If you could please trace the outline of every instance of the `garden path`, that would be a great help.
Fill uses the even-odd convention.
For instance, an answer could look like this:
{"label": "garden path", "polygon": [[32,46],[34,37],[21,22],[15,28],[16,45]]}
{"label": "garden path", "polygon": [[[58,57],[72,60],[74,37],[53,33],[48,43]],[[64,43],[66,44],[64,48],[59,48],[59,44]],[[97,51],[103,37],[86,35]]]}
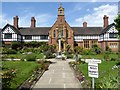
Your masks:
{"label": "garden path", "polygon": [[81,88],[81,84],[80,83],[77,79],[74,74],[74,72],[70,67],[68,63],[68,61],[55,60],[51,60],[53,63],[49,66],[49,70],[45,72],[35,85],[33,88],[33,89],[36,88]]}

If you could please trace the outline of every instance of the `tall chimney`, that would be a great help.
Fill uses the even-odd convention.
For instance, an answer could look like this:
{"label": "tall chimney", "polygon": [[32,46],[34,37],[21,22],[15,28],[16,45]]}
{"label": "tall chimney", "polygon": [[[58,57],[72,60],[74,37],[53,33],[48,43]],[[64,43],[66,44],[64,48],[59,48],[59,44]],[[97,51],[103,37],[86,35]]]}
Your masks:
{"label": "tall chimney", "polygon": [[14,19],[13,24],[14,22],[14,27],[18,28],[18,20],[19,20],[18,16],[16,16],[12,19]]}
{"label": "tall chimney", "polygon": [[83,22],[83,27],[87,27],[87,22]]}
{"label": "tall chimney", "polygon": [[108,26],[108,18],[110,18],[106,16],[108,15],[104,15],[103,19],[104,23],[104,27],[103,25],[104,28]]}
{"label": "tall chimney", "polygon": [[35,28],[36,22],[35,18],[33,17],[31,17],[31,28]]}

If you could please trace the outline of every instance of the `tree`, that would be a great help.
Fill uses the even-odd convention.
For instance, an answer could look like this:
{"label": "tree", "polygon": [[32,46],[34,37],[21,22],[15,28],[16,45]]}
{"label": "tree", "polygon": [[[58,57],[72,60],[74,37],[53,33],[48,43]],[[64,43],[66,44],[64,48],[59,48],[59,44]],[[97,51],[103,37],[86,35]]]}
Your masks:
{"label": "tree", "polygon": [[114,21],[115,22],[115,26],[118,31],[119,38],[120,36],[120,14],[118,14],[118,15]]}

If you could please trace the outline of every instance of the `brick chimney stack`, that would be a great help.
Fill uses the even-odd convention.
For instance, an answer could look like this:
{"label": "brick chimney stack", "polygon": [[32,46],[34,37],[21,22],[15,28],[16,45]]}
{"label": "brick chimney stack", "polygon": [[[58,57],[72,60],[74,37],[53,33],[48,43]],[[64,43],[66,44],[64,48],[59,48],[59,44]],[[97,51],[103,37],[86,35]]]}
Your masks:
{"label": "brick chimney stack", "polygon": [[31,17],[31,28],[35,28],[36,25],[36,21],[34,17]]}
{"label": "brick chimney stack", "polygon": [[87,22],[83,22],[83,27],[87,27]]}
{"label": "brick chimney stack", "polygon": [[108,18],[110,18],[106,16],[108,15],[104,15],[103,19],[104,23],[103,27],[106,28],[107,27],[109,23],[108,22]]}
{"label": "brick chimney stack", "polygon": [[14,25],[14,27],[18,28],[18,20],[19,20],[18,16],[16,16],[12,19],[14,19],[13,23]]}

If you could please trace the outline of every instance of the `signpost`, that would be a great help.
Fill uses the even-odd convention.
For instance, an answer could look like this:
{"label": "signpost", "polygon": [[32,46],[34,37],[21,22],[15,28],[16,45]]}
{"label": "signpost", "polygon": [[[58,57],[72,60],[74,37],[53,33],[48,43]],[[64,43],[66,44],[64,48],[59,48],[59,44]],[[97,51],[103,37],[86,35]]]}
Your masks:
{"label": "signpost", "polygon": [[99,75],[98,70],[98,63],[101,63],[101,60],[95,59],[86,59],[85,62],[88,63],[88,73],[89,77],[92,77],[92,89],[94,90],[94,78],[98,78],[98,73]]}

